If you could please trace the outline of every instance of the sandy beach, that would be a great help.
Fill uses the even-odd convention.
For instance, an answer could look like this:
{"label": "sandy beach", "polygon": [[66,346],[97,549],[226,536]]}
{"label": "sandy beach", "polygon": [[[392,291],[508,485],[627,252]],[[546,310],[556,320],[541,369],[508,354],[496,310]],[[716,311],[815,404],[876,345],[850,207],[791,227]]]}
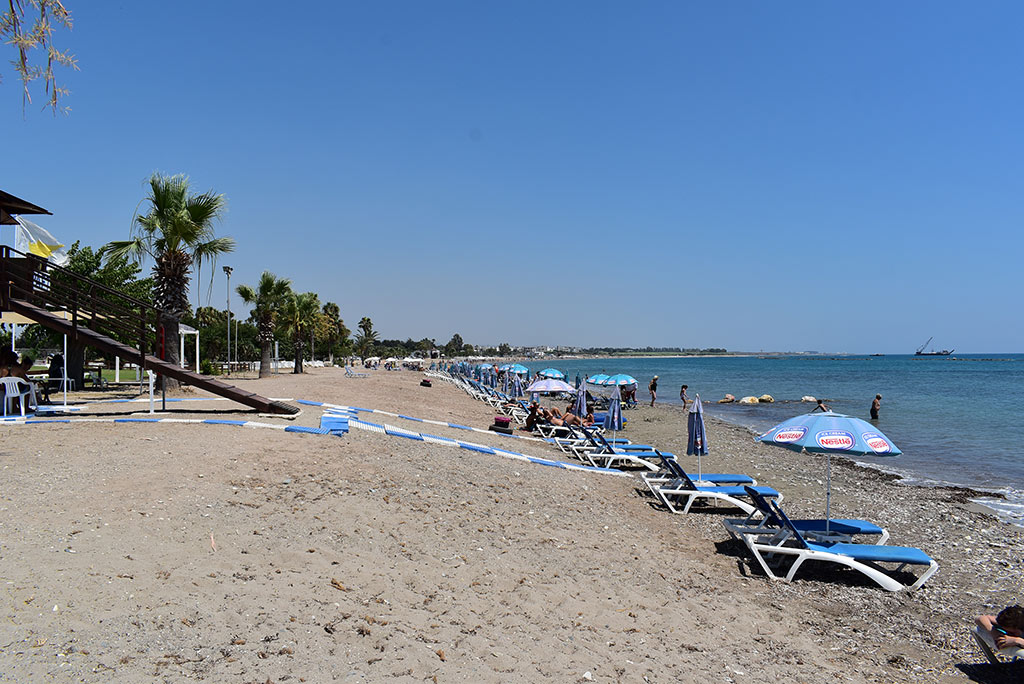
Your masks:
{"label": "sandy beach", "polygon": [[[888,526],[893,544],[918,546],[940,562],[940,571],[918,592],[887,593],[856,574],[806,570],[792,585],[768,581],[720,524],[729,511],[672,515],[653,503],[639,479],[557,469],[460,449],[355,430],[343,437],[290,433],[275,429],[181,423],[112,423],[109,419],[147,410],[145,404],[91,404],[81,412],[102,422],[1,426],[3,463],[0,544],[5,619],[0,627],[0,681],[116,682],[204,680],[214,682],[636,682],[707,681],[730,682],[1020,682],[1023,666],[986,666],[967,633],[972,616],[1023,600],[1023,533],[970,504],[967,490],[908,487],[889,475],[834,460],[832,515],[869,518]],[[337,367],[238,383],[263,395],[358,406],[484,428],[495,412],[445,382],[420,388],[420,373],[379,371],[364,379],[347,378]],[[823,462],[753,442],[747,431],[709,419],[711,454],[702,461],[706,470],[747,473],[786,494],[785,509],[794,516],[821,517],[824,506]],[[685,454],[685,421],[678,407],[641,407],[628,413],[627,437]],[[317,426],[321,410],[306,406],[295,421],[264,417],[224,400],[169,403],[166,417],[253,420],[269,424]],[[430,425],[430,433],[552,458],[568,458],[547,444]],[[374,417],[404,429],[422,430],[422,423]],[[210,396],[186,391],[184,399]]]}

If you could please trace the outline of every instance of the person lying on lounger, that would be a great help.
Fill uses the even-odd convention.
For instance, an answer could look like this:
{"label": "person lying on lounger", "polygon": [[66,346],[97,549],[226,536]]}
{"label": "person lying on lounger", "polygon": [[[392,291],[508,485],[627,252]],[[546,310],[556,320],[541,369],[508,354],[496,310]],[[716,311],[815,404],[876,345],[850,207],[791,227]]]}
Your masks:
{"label": "person lying on lounger", "polygon": [[975,622],[980,629],[998,649],[1011,647],[1024,648],[1024,607],[1017,605],[1004,608],[997,616],[989,615],[983,615],[976,618]]}
{"label": "person lying on lounger", "polygon": [[536,427],[537,423],[542,421],[544,418],[539,405],[537,402],[533,402],[529,405],[529,409],[523,429],[532,432]]}
{"label": "person lying on lounger", "polygon": [[556,408],[549,409],[543,409],[545,419],[554,426],[559,426],[582,425],[582,420],[574,414],[568,411],[564,415]]}

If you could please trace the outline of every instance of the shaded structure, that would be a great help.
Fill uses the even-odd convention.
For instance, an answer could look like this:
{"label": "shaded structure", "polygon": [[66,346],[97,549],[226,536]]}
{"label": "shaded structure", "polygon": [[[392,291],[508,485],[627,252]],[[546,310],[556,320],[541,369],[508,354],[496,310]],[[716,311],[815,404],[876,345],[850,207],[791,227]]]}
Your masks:
{"label": "shaded structure", "polygon": [[[188,370],[163,359],[168,345],[177,345],[180,341],[165,339],[161,310],[35,255],[25,254],[7,246],[0,246],[0,311],[13,312],[77,341],[118,357],[138,363],[140,367],[236,401],[265,413],[296,414],[300,409],[283,402],[271,400]],[[44,209],[5,193],[0,193],[0,207],[7,218],[13,213],[50,213]]]}
{"label": "shaded structure", "polygon": [[37,214],[53,215],[49,211],[22,199],[0,190],[0,225],[15,225],[17,224],[12,215],[17,214]]}

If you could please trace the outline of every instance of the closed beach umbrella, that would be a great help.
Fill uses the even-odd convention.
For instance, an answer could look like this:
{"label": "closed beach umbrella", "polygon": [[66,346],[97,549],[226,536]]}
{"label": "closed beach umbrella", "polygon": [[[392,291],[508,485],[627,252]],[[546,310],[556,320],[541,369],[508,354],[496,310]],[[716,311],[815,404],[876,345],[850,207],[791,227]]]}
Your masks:
{"label": "closed beach umbrella", "polygon": [[576,389],[579,389],[582,383],[581,378],[581,377],[578,372],[575,377],[575,385]]}
{"label": "closed beach umbrella", "polygon": [[572,386],[562,380],[554,379],[541,379],[534,382],[527,387],[525,391],[528,393],[543,393],[547,394],[568,393],[572,393],[576,391]]}
{"label": "closed beach umbrella", "polygon": [[512,398],[519,398],[524,397],[524,394],[521,380],[519,375],[513,375],[512,388]]}
{"label": "closed beach umbrella", "polygon": [[831,457],[833,453],[855,456],[896,456],[902,453],[892,441],[871,424],[859,418],[831,412],[814,413],[793,417],[776,426],[756,439],[761,442],[783,447],[795,451],[822,454],[826,454],[827,470],[826,509],[826,534],[829,528],[831,487]]}
{"label": "closed beach umbrella", "polygon": [[[586,406],[586,391],[577,385],[575,398],[573,408],[573,413],[582,419],[583,417],[587,415]],[[577,380],[579,380],[579,376],[577,376]]]}
{"label": "closed beach umbrella", "polygon": [[705,425],[703,416],[702,405],[698,393],[689,411],[687,420],[688,436],[687,447],[686,451],[687,455],[698,455],[698,482],[701,478],[702,473],[701,462],[701,456],[707,454],[708,450]]}
{"label": "closed beach umbrella", "polygon": [[539,375],[543,378],[555,379],[560,380],[565,380],[565,374],[558,370],[553,368],[547,368],[539,371]]}
{"label": "closed beach umbrella", "polygon": [[615,433],[623,427],[623,422],[621,410],[621,400],[617,392],[612,395],[610,400],[608,410],[605,416],[604,423],[604,429],[613,431],[613,442],[615,438]]}

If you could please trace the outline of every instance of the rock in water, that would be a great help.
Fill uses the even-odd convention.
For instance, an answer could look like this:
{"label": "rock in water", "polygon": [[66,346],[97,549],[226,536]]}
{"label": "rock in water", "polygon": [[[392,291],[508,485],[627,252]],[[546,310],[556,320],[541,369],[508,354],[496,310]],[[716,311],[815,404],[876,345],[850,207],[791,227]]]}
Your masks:
{"label": "rock in water", "polygon": [[770,394],[765,394],[758,398],[759,403],[774,403],[774,399]]}

